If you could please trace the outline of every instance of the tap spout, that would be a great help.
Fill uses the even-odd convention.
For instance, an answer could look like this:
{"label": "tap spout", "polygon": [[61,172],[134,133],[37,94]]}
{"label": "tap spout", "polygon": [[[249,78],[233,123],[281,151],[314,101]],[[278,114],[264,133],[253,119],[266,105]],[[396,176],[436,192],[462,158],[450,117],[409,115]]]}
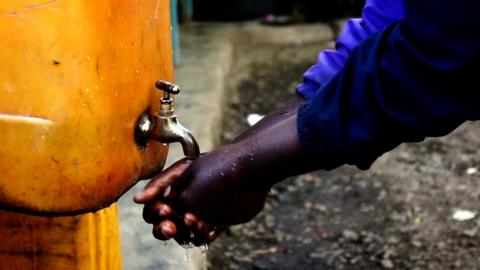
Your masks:
{"label": "tap spout", "polygon": [[148,137],[159,142],[168,144],[171,143],[181,143],[185,157],[189,159],[197,159],[200,154],[199,146],[196,140],[189,130],[182,126],[178,120],[176,115],[170,105],[171,104],[162,104],[160,111],[156,113],[154,117],[154,121],[152,127],[148,133]]}
{"label": "tap spout", "polygon": [[157,81],[155,85],[158,89],[163,91],[164,95],[160,102],[160,107],[153,117],[149,114],[145,114],[141,116],[137,125],[138,142],[147,142],[151,139],[166,144],[179,142],[182,146],[185,157],[189,159],[196,159],[200,156],[200,152],[198,144],[191,132],[180,124],[174,111],[173,100],[170,95],[176,95],[180,93],[180,87],[167,81]]}

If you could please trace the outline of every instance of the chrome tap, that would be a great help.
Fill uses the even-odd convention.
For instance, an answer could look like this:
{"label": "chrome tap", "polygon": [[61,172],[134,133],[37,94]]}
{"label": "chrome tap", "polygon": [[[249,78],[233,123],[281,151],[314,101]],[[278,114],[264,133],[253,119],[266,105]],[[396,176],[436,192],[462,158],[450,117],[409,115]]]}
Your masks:
{"label": "chrome tap", "polygon": [[160,102],[161,102],[159,111],[153,117],[143,117],[138,124],[140,130],[146,138],[155,140],[159,142],[168,144],[179,142],[182,146],[185,157],[189,159],[197,159],[200,154],[199,146],[194,137],[187,129],[180,124],[175,113],[173,101],[170,95],[175,95],[180,93],[180,87],[171,83],[164,81],[157,81],[155,85],[160,90],[164,91],[164,95]]}

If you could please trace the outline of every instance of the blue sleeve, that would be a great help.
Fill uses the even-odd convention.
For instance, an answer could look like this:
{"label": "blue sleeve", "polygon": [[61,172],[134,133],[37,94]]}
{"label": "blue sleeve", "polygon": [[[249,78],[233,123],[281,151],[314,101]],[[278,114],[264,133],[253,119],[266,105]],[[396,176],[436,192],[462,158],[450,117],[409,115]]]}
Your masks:
{"label": "blue sleeve", "polygon": [[480,24],[477,13],[480,9],[480,1],[472,0],[451,1],[447,0],[405,0],[405,18],[389,27],[373,35],[358,46],[348,58],[343,69],[331,80],[323,86],[314,98],[300,107],[298,114],[298,130],[301,143],[305,152],[320,159],[319,169],[331,169],[344,164],[351,164],[363,169],[368,168],[379,156],[404,142],[417,142],[429,137],[446,135],[465,121],[480,119],[480,93],[478,75],[480,64]]}
{"label": "blue sleeve", "polygon": [[403,6],[402,0],[367,0],[362,12],[362,19],[351,19],[346,22],[343,30],[336,42],[335,46],[335,50],[324,50],[318,55],[317,63],[308,70],[304,75],[304,82],[297,87],[297,93],[301,94],[307,100],[311,99],[322,85],[334,77],[343,66],[351,51],[363,41],[374,33],[387,27],[396,21],[404,17]]}

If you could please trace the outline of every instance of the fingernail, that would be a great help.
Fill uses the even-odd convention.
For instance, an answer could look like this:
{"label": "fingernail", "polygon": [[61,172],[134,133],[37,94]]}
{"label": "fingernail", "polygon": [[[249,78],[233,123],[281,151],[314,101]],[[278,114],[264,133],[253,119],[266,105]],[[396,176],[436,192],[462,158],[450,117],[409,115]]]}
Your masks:
{"label": "fingernail", "polygon": [[160,208],[159,212],[159,216],[162,217],[170,216],[171,215],[171,211],[165,208],[165,207],[161,207],[163,208]]}
{"label": "fingernail", "polygon": [[164,198],[168,198],[169,195],[171,195],[171,186],[168,186],[165,190],[163,196]]}
{"label": "fingernail", "polygon": [[176,233],[176,228],[173,224],[173,223],[168,222],[162,225],[164,226],[161,227],[161,231],[163,235],[167,238],[169,238],[173,237]]}
{"label": "fingernail", "polygon": [[164,237],[168,239],[170,239],[172,234],[173,234],[173,231],[169,228],[162,228],[161,231]]}
{"label": "fingernail", "polygon": [[188,213],[184,215],[184,224],[188,227],[190,227],[194,225],[198,222],[198,219],[192,214]]}

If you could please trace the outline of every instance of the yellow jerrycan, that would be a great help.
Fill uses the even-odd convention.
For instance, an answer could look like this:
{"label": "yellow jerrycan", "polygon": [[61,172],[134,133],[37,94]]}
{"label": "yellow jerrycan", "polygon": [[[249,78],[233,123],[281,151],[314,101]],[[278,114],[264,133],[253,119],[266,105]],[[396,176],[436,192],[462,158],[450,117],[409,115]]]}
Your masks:
{"label": "yellow jerrycan", "polygon": [[[170,2],[166,0],[1,0],[0,5],[0,211],[0,269],[121,269],[116,205],[102,210],[113,203],[139,179],[147,177],[161,170],[166,159],[168,143],[179,141],[194,154],[198,156],[198,147],[189,133],[182,129],[176,120],[170,95],[178,93],[179,88],[166,82],[173,80],[170,10]],[[98,210],[95,214],[82,214]],[[62,217],[40,217],[36,216],[66,216]]]}
{"label": "yellow jerrycan", "polygon": [[78,213],[100,209],[112,203],[139,179],[162,169],[167,151],[166,145],[152,141],[145,145],[135,139],[137,125],[142,113],[158,110],[161,92],[155,89],[155,82],[160,79],[173,80],[169,6],[168,0],[107,0],[97,1],[75,0],[5,0],[0,3],[0,208],[36,214],[65,214]]}

